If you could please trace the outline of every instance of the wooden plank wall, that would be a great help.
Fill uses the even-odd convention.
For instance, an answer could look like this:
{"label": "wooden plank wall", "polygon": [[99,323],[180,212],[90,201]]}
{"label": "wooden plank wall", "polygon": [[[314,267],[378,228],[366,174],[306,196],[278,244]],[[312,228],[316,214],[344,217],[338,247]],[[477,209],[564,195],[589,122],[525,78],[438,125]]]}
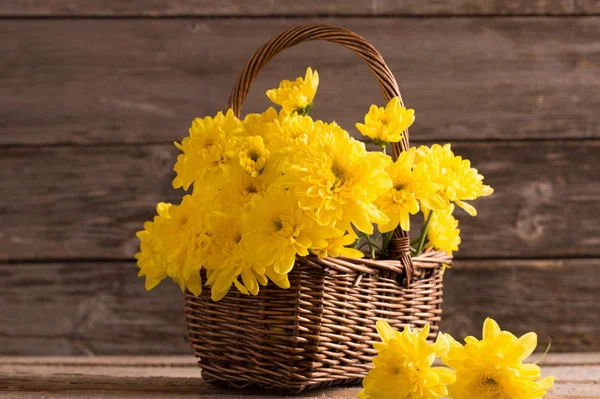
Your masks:
{"label": "wooden plank wall", "polygon": [[[417,120],[411,132],[414,142],[452,142],[456,151],[472,159],[497,193],[478,202],[479,217],[461,217],[463,241],[455,267],[447,275],[443,329],[457,335],[477,334],[486,315],[496,317],[503,327],[519,333],[536,329],[543,344],[551,337],[553,350],[600,351],[600,117],[600,0],[465,0],[414,2],[393,0],[289,2],[230,0],[217,2],[172,0],[162,1],[7,0],[0,3],[0,355],[191,354],[183,326],[182,299],[176,287],[168,283],[146,294],[132,258],[138,246],[133,233],[153,214],[156,201],[175,200],[180,193],[171,190],[172,168],[176,153],[172,143],[185,135],[192,119],[222,110],[238,72],[257,47],[283,29],[307,22],[329,23],[352,29],[367,38],[381,51],[396,76],[407,105],[416,109]],[[371,103],[382,102],[373,78],[355,55],[329,43],[310,43],[287,51],[267,66],[250,92],[246,110],[257,111],[268,105],[263,92],[283,78],[296,78],[309,64],[319,70],[322,82],[313,116],[336,120],[350,130]]]}

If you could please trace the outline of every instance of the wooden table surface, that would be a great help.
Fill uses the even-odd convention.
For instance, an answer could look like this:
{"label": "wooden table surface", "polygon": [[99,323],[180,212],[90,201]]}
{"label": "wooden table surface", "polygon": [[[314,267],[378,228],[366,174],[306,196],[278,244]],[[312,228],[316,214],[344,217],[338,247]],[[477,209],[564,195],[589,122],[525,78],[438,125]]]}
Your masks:
{"label": "wooden table surface", "polygon": [[[0,398],[42,398],[90,398],[106,399],[113,398],[155,398],[160,399],[175,398],[242,398],[247,399],[273,396],[266,391],[254,390],[245,390],[241,391],[210,386],[204,383],[200,377],[200,370],[191,356],[179,356],[175,357],[0,357]],[[600,353],[580,353],[576,354],[548,354],[541,363],[544,375],[556,375],[557,382],[547,397],[549,399],[583,398],[592,399],[600,399]],[[298,395],[303,398],[338,399],[357,397],[360,387],[350,387],[311,391]]]}

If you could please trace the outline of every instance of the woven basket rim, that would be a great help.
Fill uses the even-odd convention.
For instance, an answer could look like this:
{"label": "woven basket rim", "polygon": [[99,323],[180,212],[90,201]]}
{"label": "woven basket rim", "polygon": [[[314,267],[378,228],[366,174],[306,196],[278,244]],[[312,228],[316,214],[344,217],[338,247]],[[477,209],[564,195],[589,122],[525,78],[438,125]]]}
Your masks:
{"label": "woven basket rim", "polygon": [[[362,273],[370,275],[378,275],[383,271],[387,271],[395,273],[406,274],[406,268],[402,259],[368,258],[351,258],[343,256],[335,257],[329,256],[322,258],[312,254],[304,257],[297,257],[298,261],[327,269],[332,269],[344,273]],[[444,266],[443,265],[451,266],[453,261],[453,257],[444,251],[429,249],[417,256],[412,256],[412,270],[408,270],[411,275],[418,276],[421,274],[420,269],[436,269]]]}

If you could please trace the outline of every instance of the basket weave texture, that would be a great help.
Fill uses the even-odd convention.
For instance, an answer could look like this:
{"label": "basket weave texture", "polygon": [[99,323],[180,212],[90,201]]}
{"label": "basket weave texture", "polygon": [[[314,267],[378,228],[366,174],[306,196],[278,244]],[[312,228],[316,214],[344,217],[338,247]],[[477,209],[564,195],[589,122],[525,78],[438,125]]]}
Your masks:
{"label": "basket weave texture", "polygon": [[[313,256],[298,258],[289,276],[291,288],[284,290],[271,283],[260,289],[258,296],[247,296],[231,290],[220,302],[213,302],[207,289],[198,297],[185,293],[185,315],[190,340],[202,371],[202,378],[209,383],[223,383],[240,388],[254,386],[298,392],[306,389],[359,382],[367,373],[376,354],[371,344],[380,340],[374,323],[383,318],[398,330],[405,326],[420,327],[429,322],[431,329],[429,339],[434,339],[437,334],[442,311],[443,266],[452,264],[452,258],[443,251],[430,251],[411,259],[408,233],[398,228],[391,243],[389,259],[318,258]],[[238,116],[250,85],[261,69],[270,59],[284,49],[305,41],[325,40],[343,45],[352,50],[366,62],[377,79],[386,101],[400,95],[396,81],[380,54],[365,39],[347,30],[325,25],[305,25],[285,31],[262,46],[249,61],[240,75],[232,92],[229,105]],[[409,146],[407,130],[402,141],[393,145],[394,157]]]}

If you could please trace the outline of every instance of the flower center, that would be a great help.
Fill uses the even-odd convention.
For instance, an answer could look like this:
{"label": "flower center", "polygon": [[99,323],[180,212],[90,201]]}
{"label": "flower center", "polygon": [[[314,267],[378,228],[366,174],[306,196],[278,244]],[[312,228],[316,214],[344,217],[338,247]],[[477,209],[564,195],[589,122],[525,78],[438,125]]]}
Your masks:
{"label": "flower center", "polygon": [[484,376],[480,382],[480,385],[488,392],[497,392],[502,390],[500,383],[497,379],[492,376]]}
{"label": "flower center", "polygon": [[400,189],[396,188],[390,193],[391,198],[395,203],[399,204],[403,204],[410,198],[411,194],[410,192],[402,188]]}
{"label": "flower center", "polygon": [[333,160],[331,167],[331,172],[335,179],[332,185],[331,189],[336,189],[342,187],[346,181],[348,177],[347,173],[343,166],[336,160]]}
{"label": "flower center", "polygon": [[254,194],[258,193],[258,189],[256,187],[253,183],[250,183],[246,188],[246,192],[249,194]]}
{"label": "flower center", "polygon": [[276,233],[282,230],[283,228],[283,224],[282,220],[278,217],[272,220],[272,226]]}
{"label": "flower center", "polygon": [[259,136],[254,136],[249,138],[248,138],[239,154],[240,164],[252,177],[256,177],[261,173],[265,166],[270,154],[268,150],[265,147],[262,138]]}
{"label": "flower center", "polygon": [[255,149],[250,149],[248,153],[249,158],[254,162],[257,162],[260,158],[260,153]]}
{"label": "flower center", "polygon": [[498,383],[493,377],[487,377],[482,382],[484,386],[489,387],[495,387],[499,384]]}
{"label": "flower center", "polygon": [[234,240],[236,244],[240,242],[242,238],[242,237],[241,233],[237,232],[234,235]]}

